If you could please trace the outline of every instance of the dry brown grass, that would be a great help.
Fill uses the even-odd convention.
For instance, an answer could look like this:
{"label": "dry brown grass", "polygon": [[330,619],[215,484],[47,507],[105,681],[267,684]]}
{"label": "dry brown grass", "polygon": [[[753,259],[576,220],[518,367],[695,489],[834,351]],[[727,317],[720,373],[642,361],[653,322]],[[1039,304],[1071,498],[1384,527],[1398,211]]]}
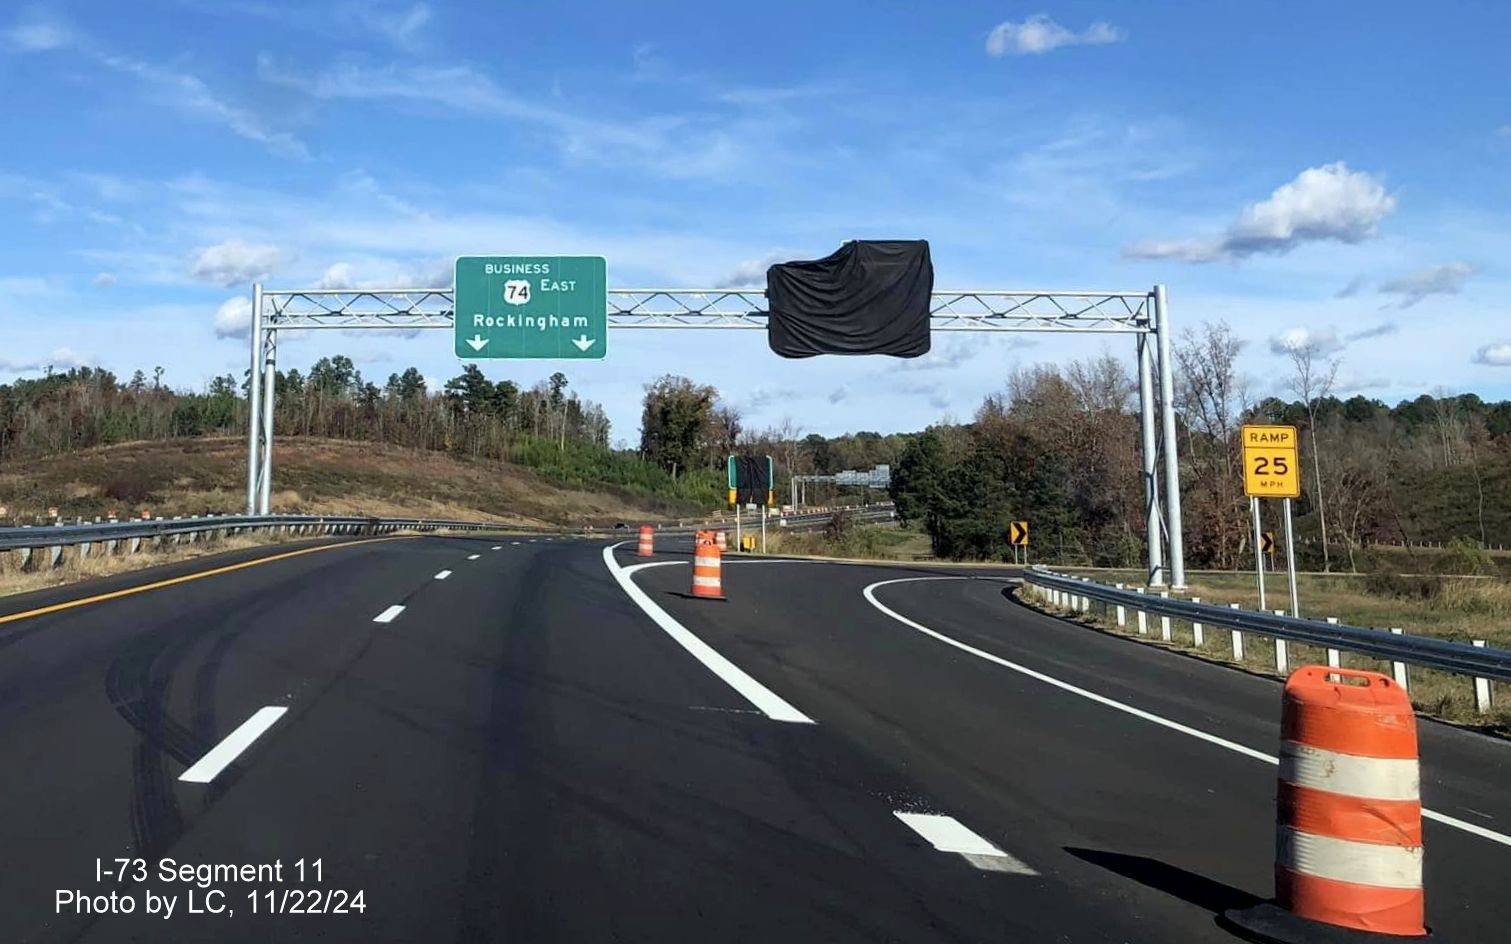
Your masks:
{"label": "dry brown grass", "polygon": [[[847,539],[836,544],[822,530],[806,531],[792,531],[777,527],[768,527],[767,551],[772,554],[889,561],[914,561],[930,559],[930,547],[928,535],[895,527],[855,525]],[[745,533],[759,535],[759,522],[754,529],[747,528]]]}
{"label": "dry brown grass", "polygon": [[[291,438],[280,440],[273,455],[277,490],[271,500],[272,511],[286,513],[383,515],[496,521],[518,525],[605,525],[664,520],[651,499],[641,502],[604,490],[564,488],[523,467],[375,444]],[[0,505],[7,505],[14,523],[32,523],[53,505],[66,521],[82,515],[87,521],[113,510],[126,517],[148,506],[156,516],[241,512],[245,501],[245,441],[225,437],[125,444],[23,462],[8,462],[0,478]],[[122,492],[146,497],[128,502],[111,495]]]}
{"label": "dry brown grass", "polygon": [[[1430,601],[1411,601],[1373,596],[1364,591],[1362,582],[1333,577],[1308,576],[1297,581],[1303,615],[1315,617],[1336,616],[1345,624],[1382,627],[1399,626],[1412,633],[1454,639],[1484,638],[1504,644],[1509,629],[1490,615],[1511,600],[1511,588],[1498,581],[1451,581],[1453,604],[1433,607]],[[1098,629],[1199,656],[1210,661],[1239,665],[1258,674],[1277,675],[1275,639],[1245,632],[1243,662],[1234,663],[1231,632],[1224,628],[1205,626],[1203,645],[1195,645],[1193,626],[1187,621],[1171,620],[1172,641],[1163,642],[1160,618],[1149,616],[1147,636],[1138,634],[1136,614],[1128,609],[1124,628],[1117,626],[1115,609],[1093,602],[1090,611],[1072,618]],[[1471,678],[1409,666],[1409,688],[1413,704],[1424,715],[1511,735],[1511,694],[1504,685],[1496,693],[1502,700],[1483,716],[1475,710]],[[1236,603],[1253,610],[1258,601],[1251,576],[1224,574],[1199,574],[1182,598],[1198,597],[1203,603]],[[1291,670],[1303,664],[1327,664],[1326,649],[1287,641],[1287,660]],[[1391,674],[1390,663],[1343,651],[1341,665]],[[1279,586],[1267,580],[1267,604],[1273,609],[1289,604],[1282,574]],[[1142,574],[1098,572],[1092,579],[1110,583],[1122,580],[1131,587],[1141,580]],[[1024,593],[1019,598],[1036,608],[1055,609]],[[1069,611],[1058,610],[1059,615],[1072,616]]]}
{"label": "dry brown grass", "polygon": [[[22,593],[147,568],[155,565],[193,559],[230,550],[284,543],[282,536],[265,534],[233,535],[225,539],[205,540],[150,549],[145,541],[139,553],[105,555],[102,545],[93,545],[89,557],[80,560],[76,547],[67,547],[58,566],[23,570],[14,551],[0,554],[0,596]],[[47,549],[41,549],[34,554],[34,562],[47,560]]]}

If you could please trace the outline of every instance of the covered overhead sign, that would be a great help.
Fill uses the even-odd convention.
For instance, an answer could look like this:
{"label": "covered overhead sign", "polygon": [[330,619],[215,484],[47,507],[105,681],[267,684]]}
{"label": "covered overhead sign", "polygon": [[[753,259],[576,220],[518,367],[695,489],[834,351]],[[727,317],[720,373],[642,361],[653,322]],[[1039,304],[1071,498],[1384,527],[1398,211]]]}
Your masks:
{"label": "covered overhead sign", "polygon": [[550,358],[595,359],[605,357],[607,338],[607,294],[606,263],[604,257],[566,256],[462,256],[455,263],[454,351],[459,358]]}
{"label": "covered overhead sign", "polygon": [[768,342],[772,350],[785,358],[803,358],[822,354],[920,356],[930,350],[930,301],[934,275],[927,241],[872,241],[850,241],[828,257],[819,260],[782,263],[772,266],[767,272]]}
{"label": "covered overhead sign", "polygon": [[744,504],[766,506],[774,504],[773,490],[774,486],[774,468],[771,456],[743,456],[729,455],[728,460],[728,496],[730,505]]}

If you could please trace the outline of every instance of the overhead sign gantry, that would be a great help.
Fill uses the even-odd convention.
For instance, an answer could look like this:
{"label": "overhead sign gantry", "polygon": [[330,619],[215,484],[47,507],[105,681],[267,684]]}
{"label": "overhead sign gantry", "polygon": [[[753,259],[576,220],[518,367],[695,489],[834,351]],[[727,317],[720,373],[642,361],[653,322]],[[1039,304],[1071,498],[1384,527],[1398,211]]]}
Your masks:
{"label": "overhead sign gantry", "polygon": [[[1176,440],[1172,335],[1163,285],[1144,291],[938,290],[929,293],[930,331],[1029,332],[1133,336],[1137,347],[1143,484],[1146,504],[1149,584],[1184,587],[1183,537]],[[275,367],[278,335],[281,330],[447,330],[453,333],[453,349],[469,358],[483,356],[465,341],[475,337],[483,351],[495,344],[495,335],[473,334],[465,320],[457,326],[457,295],[451,288],[407,288],[356,290],[318,289],[266,290],[259,284],[253,286],[248,483],[248,513],[267,513],[271,494]],[[763,290],[674,288],[608,289],[604,292],[605,329],[709,329],[766,330],[769,313]],[[559,313],[552,343],[568,357],[602,357],[607,343],[607,331],[591,334],[594,322],[560,331]],[[554,255],[504,258],[557,259]],[[496,288],[505,293],[507,277]],[[539,288],[531,287],[532,303]]]}

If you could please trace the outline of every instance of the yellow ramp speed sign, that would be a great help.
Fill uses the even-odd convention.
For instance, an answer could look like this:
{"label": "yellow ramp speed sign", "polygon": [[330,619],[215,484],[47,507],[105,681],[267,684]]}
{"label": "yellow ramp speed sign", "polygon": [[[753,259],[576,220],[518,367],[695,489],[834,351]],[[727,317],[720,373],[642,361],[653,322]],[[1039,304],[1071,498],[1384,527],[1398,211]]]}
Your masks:
{"label": "yellow ramp speed sign", "polygon": [[1244,425],[1241,430],[1245,494],[1250,497],[1267,498],[1298,498],[1300,494],[1299,449],[1296,426]]}

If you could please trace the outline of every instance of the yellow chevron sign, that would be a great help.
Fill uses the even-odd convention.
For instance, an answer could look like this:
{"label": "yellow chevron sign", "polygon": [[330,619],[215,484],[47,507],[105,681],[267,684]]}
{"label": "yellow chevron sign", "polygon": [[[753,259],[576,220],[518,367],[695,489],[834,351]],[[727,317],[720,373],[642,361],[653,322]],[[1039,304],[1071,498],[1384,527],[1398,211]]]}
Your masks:
{"label": "yellow chevron sign", "polygon": [[1010,523],[1009,532],[1009,544],[1015,546],[1027,546],[1029,543],[1029,522],[1025,520],[1018,520]]}

